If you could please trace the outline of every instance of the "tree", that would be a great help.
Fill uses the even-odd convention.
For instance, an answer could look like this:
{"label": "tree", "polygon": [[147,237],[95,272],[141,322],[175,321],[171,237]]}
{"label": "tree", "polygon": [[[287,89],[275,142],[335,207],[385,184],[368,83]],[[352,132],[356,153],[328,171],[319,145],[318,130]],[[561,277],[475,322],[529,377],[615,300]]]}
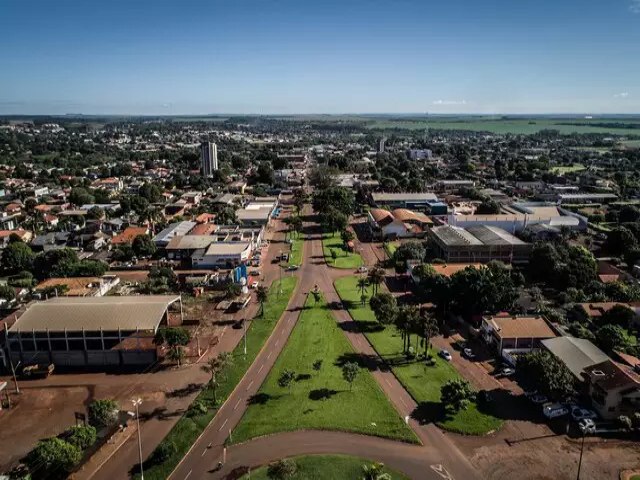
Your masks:
{"label": "tree", "polygon": [[233,355],[229,352],[220,352],[217,356],[210,359],[202,366],[202,370],[210,374],[210,379],[209,384],[213,393],[213,402],[217,403],[216,393],[224,370],[233,364]]}
{"label": "tree", "polygon": [[367,289],[368,285],[368,280],[363,277],[359,277],[357,281],[357,286],[359,293],[360,291],[361,296],[366,294]]}
{"label": "tree", "polygon": [[0,299],[3,299],[7,301],[11,301],[15,299],[16,297],[14,289],[11,286],[7,285],[0,285]]}
{"label": "tree", "polygon": [[608,252],[614,255],[620,255],[637,247],[637,242],[636,238],[630,230],[624,226],[620,226],[615,228],[608,233],[605,245]]}
{"label": "tree", "polygon": [[342,374],[343,378],[350,386],[351,391],[353,383],[357,377],[359,372],[360,368],[358,364],[354,362],[346,362],[342,368]]}
{"label": "tree", "polygon": [[330,253],[332,260],[334,264],[334,266],[338,255],[335,249],[330,249]]}
{"label": "tree", "polygon": [[175,345],[168,350],[167,354],[167,358],[172,361],[177,363],[178,367],[180,366],[186,355],[184,347],[181,345]]}
{"label": "tree", "polygon": [[265,286],[259,285],[256,290],[256,294],[257,300],[260,304],[260,316],[263,317],[264,315],[264,305],[266,301],[267,303],[268,297],[268,290]]}
{"label": "tree", "polygon": [[278,385],[283,388],[288,388],[290,391],[290,389],[295,378],[295,372],[291,371],[292,370],[285,369],[281,374],[279,378],[278,379]]}
{"label": "tree", "polygon": [[87,211],[86,217],[87,219],[98,220],[102,219],[105,215],[105,211],[101,207],[95,206],[94,206]]}
{"label": "tree", "polygon": [[232,282],[228,282],[225,288],[226,292],[226,297],[229,298],[234,298],[238,297],[241,293],[242,292],[242,288],[239,284]]}
{"label": "tree", "polygon": [[95,197],[88,192],[85,188],[80,187],[76,187],[71,190],[69,197],[69,201],[76,206],[81,206],[87,204],[93,204],[95,201]]}
{"label": "tree", "polygon": [[284,459],[274,462],[270,463],[267,469],[267,478],[274,480],[285,480],[292,477],[296,474],[298,470],[296,462],[292,459]]}
{"label": "tree", "polygon": [[369,284],[373,286],[373,293],[374,295],[378,293],[379,287],[383,282],[385,277],[385,270],[379,267],[374,267],[369,271],[368,276],[368,280]]}
{"label": "tree", "polygon": [[316,189],[313,194],[312,201],[313,209],[317,212],[323,212],[332,209],[334,209],[346,216],[353,214],[355,206],[355,196],[353,190],[343,187],[331,186],[326,188]]}
{"label": "tree", "polygon": [[370,464],[366,464],[362,466],[363,474],[363,480],[392,480],[390,474],[384,472],[384,464],[379,462]]}
{"label": "tree", "polygon": [[624,305],[618,304],[603,313],[598,321],[601,325],[612,324],[624,328],[628,328],[632,325],[636,318],[635,312],[630,308]]}
{"label": "tree", "polygon": [[417,260],[422,261],[425,255],[425,250],[424,246],[420,243],[415,241],[411,241],[402,244],[394,251],[393,255],[393,259],[396,264],[402,264],[405,268],[407,260]]}
{"label": "tree", "polygon": [[69,472],[80,462],[82,455],[81,450],[77,447],[66,441],[56,437],[39,441],[35,449],[28,455],[28,463],[34,471],[40,471],[51,472],[56,471]]}
{"label": "tree", "polygon": [[466,409],[470,401],[475,399],[475,394],[473,391],[469,382],[463,379],[452,379],[443,384],[441,388],[441,402],[456,412],[462,409]]}
{"label": "tree", "polygon": [[475,214],[480,215],[487,215],[496,214],[500,213],[501,209],[500,205],[495,201],[491,199],[486,199],[476,208]]}
{"label": "tree", "polygon": [[518,374],[534,383],[539,391],[553,398],[563,398],[573,393],[575,389],[575,378],[565,365],[554,356],[547,351],[543,350],[536,350],[518,358]]}
{"label": "tree", "polygon": [[101,399],[99,400],[95,400],[90,403],[88,407],[88,420],[90,425],[98,429],[100,429],[114,425],[117,421],[119,409],[118,403],[112,399]]}
{"label": "tree", "polygon": [[628,345],[627,337],[623,328],[617,325],[607,324],[598,329],[595,334],[598,346],[607,353],[610,354],[617,350],[624,350]]}
{"label": "tree", "polygon": [[159,345],[166,344],[169,348],[167,356],[170,360],[177,362],[179,367],[185,355],[184,348],[191,340],[189,331],[182,327],[166,327],[158,330],[153,342]]}
{"label": "tree", "polygon": [[97,439],[97,432],[95,427],[91,425],[75,425],[70,428],[68,432],[67,441],[71,444],[82,450],[86,449],[95,443]]}
{"label": "tree", "polygon": [[396,316],[395,321],[395,326],[401,334],[403,342],[403,351],[408,354],[411,350],[411,333],[418,331],[419,319],[419,312],[416,306],[410,305],[403,305]]}
{"label": "tree", "polygon": [[425,344],[425,357],[429,356],[428,355],[431,342],[431,339],[439,333],[439,329],[437,320],[431,315],[427,314],[428,315],[420,316],[419,320],[420,326],[418,330],[418,334],[423,340]]}
{"label": "tree", "polygon": [[379,293],[371,297],[370,302],[370,306],[378,322],[383,326],[393,324],[398,314],[398,309],[397,302],[394,296],[388,293]]}
{"label": "tree", "polygon": [[351,241],[355,238],[355,236],[353,232],[347,229],[345,229],[341,231],[341,238],[345,246]]}
{"label": "tree", "polygon": [[36,256],[27,243],[20,242],[10,242],[2,252],[2,265],[5,270],[10,273],[14,273],[22,271],[29,271],[32,269],[34,260]]}
{"label": "tree", "polygon": [[137,256],[152,256],[156,252],[157,248],[155,244],[149,235],[139,235],[134,238],[132,244],[132,248],[134,252]]}

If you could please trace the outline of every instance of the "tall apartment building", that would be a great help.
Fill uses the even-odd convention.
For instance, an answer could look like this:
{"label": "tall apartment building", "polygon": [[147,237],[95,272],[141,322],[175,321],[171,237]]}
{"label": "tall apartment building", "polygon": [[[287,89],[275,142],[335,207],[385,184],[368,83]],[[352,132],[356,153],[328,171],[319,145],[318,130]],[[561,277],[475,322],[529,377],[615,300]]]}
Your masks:
{"label": "tall apartment building", "polygon": [[203,142],[201,145],[201,166],[202,172],[205,177],[209,177],[212,176],[214,171],[218,170],[217,145],[212,142]]}

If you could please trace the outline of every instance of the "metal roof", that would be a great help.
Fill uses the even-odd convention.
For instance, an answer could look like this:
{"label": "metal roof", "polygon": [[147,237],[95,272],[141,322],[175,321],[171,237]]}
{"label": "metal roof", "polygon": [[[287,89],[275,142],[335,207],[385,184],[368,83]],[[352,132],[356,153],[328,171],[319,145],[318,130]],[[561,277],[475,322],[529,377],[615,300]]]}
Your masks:
{"label": "metal roof", "polygon": [[371,194],[374,202],[381,201],[420,201],[437,200],[436,194],[428,192],[422,193],[393,193],[375,192]]}
{"label": "metal roof", "polygon": [[483,243],[477,238],[462,228],[449,225],[435,227],[430,231],[446,245],[457,245],[461,246],[474,245],[483,245]]}
{"label": "metal roof", "polygon": [[192,229],[196,226],[196,222],[187,221],[183,221],[170,224],[169,226],[156,235],[153,239],[154,242],[169,242],[173,237],[181,235],[185,235]]}
{"label": "metal roof", "polygon": [[166,250],[179,250],[183,249],[188,250],[193,250],[207,248],[212,243],[216,241],[216,237],[209,235],[183,235],[179,236],[176,236],[171,239],[166,247]]}
{"label": "metal roof", "polygon": [[9,330],[10,333],[19,332],[47,332],[80,331],[84,330],[89,331],[111,331],[156,330],[169,306],[180,299],[180,296],[168,295],[155,295],[153,296],[67,297],[53,298],[47,301],[37,303],[30,305]]}
{"label": "metal roof", "polygon": [[582,372],[589,367],[604,362],[610,358],[589,340],[565,336],[545,340],[542,340],[542,344],[555,356],[564,363],[567,367],[577,378],[581,378]]}
{"label": "metal roof", "polygon": [[468,226],[466,230],[481,241],[484,245],[524,245],[524,242],[501,228],[485,225]]}

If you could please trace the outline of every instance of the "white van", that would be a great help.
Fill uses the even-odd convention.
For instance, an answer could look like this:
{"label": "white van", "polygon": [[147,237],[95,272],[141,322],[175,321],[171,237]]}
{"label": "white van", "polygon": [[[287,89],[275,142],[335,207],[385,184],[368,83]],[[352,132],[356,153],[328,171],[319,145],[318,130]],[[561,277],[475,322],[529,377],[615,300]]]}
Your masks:
{"label": "white van", "polygon": [[543,407],[543,414],[549,419],[563,416],[568,414],[569,410],[564,406],[558,403],[553,404],[548,404]]}

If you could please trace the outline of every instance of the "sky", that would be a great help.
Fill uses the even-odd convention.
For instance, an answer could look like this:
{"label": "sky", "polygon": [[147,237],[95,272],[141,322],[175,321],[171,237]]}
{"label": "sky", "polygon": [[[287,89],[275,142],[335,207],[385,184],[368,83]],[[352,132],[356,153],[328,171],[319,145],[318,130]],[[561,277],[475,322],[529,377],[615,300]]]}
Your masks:
{"label": "sky", "polygon": [[0,114],[139,114],[162,115],[246,113],[267,114],[332,113],[640,113],[640,0],[388,0],[256,0],[106,0],[0,0]]}

